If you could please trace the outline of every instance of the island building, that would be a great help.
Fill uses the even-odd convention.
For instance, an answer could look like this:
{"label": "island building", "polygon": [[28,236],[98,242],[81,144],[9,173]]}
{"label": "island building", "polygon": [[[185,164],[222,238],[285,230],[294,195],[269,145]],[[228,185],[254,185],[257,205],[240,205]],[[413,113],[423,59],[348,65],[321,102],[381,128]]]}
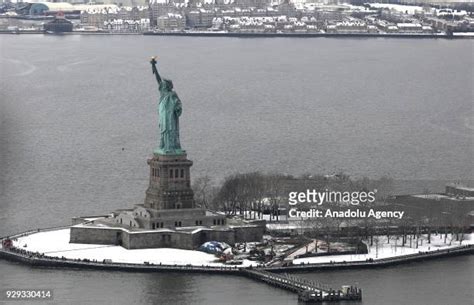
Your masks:
{"label": "island building", "polygon": [[192,188],[190,170],[193,162],[187,158],[187,152],[181,149],[179,138],[179,117],[182,111],[181,101],[173,90],[172,81],[161,79],[156,68],[156,62],[153,58],[152,67],[160,88],[159,116],[160,120],[160,145],[154,152],[152,157],[148,159],[149,171],[149,183],[143,204],[136,204],[133,208],[118,210],[105,217],[100,217],[92,220],[85,217],[79,217],[73,218],[73,225],[70,230],[70,243],[105,244],[120,245],[128,249],[155,248],[164,247],[171,248],[194,249],[208,241],[221,241],[233,245],[237,243],[261,241],[265,228],[265,221],[249,221],[239,218],[228,218],[223,214],[204,209],[196,205]]}

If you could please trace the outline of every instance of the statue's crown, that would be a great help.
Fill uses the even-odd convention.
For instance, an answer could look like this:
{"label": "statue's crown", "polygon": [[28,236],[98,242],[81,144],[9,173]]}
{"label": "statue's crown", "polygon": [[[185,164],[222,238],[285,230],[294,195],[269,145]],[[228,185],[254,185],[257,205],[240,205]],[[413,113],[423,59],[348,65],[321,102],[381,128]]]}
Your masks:
{"label": "statue's crown", "polygon": [[166,89],[170,90],[173,89],[173,85],[172,81],[167,79],[163,79],[163,80],[160,86],[160,89]]}

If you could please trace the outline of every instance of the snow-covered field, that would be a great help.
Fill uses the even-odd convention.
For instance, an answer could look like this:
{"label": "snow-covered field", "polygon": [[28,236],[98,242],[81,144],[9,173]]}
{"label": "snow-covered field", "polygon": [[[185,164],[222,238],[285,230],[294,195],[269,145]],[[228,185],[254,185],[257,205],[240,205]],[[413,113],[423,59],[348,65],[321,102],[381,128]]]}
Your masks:
{"label": "snow-covered field", "polygon": [[[85,258],[101,262],[105,259],[110,259],[114,262],[143,264],[145,262],[157,264],[177,265],[214,266],[223,266],[214,255],[198,251],[167,248],[151,249],[137,249],[129,250],[120,246],[110,245],[79,244],[69,243],[70,233],[70,229],[62,229],[60,230],[41,232],[21,237],[13,243],[15,247],[29,251],[42,253],[46,256],[60,257],[64,257],[68,259],[83,259]],[[244,260],[242,266],[256,265],[258,263],[252,261]]]}
{"label": "snow-covered field", "polygon": [[[412,246],[410,246],[409,238],[403,248],[401,245],[401,237],[397,239],[390,238],[389,244],[385,236],[374,237],[374,241],[373,246],[369,247],[369,254],[351,255],[336,255],[316,257],[299,258],[293,260],[293,264],[307,264],[337,262],[348,262],[365,261],[370,258],[374,260],[401,256],[423,252],[437,251],[439,249],[446,249],[459,247],[460,243],[455,241],[455,237],[448,234],[446,243],[444,243],[444,235],[439,235],[435,236],[434,233],[431,237],[431,243],[428,243],[426,234],[420,238],[418,248],[416,247],[414,238],[412,241]],[[462,245],[474,244],[474,234],[465,234],[462,243]]]}

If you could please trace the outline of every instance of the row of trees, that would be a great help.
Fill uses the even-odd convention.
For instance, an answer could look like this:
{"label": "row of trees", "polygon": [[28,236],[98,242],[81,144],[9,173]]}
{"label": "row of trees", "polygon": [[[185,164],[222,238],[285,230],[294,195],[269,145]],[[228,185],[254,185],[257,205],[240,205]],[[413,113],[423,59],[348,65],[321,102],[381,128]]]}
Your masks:
{"label": "row of trees", "polygon": [[297,177],[289,175],[270,173],[251,172],[230,175],[226,177],[220,185],[215,185],[213,181],[207,176],[196,178],[193,187],[197,204],[205,208],[222,211],[229,215],[248,213],[250,218],[261,218],[264,211],[278,217],[279,207],[288,207],[288,192],[302,192],[314,189],[321,191],[328,190],[345,192],[360,191],[370,191],[377,189],[377,198],[383,198],[389,194],[391,179],[383,178],[376,180],[366,178],[358,179],[353,179],[342,173],[324,176],[307,174]]}
{"label": "row of trees", "polygon": [[249,218],[262,218],[264,211],[268,212],[278,219],[278,207],[284,202],[286,197],[284,183],[287,176],[275,174],[264,174],[257,172],[236,174],[226,177],[220,186],[215,186],[208,176],[196,179],[193,187],[197,204],[203,207],[225,212],[228,215],[245,215]]}

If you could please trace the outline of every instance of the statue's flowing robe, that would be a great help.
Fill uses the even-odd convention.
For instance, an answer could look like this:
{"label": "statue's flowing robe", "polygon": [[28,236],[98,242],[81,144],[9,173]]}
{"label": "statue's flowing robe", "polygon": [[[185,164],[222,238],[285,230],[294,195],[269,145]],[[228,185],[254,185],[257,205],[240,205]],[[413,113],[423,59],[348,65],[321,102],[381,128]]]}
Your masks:
{"label": "statue's flowing robe", "polygon": [[160,99],[158,108],[160,132],[160,141],[159,150],[164,153],[179,153],[181,150],[179,135],[179,117],[182,112],[182,106],[180,100],[175,92],[166,88],[160,88]]}

